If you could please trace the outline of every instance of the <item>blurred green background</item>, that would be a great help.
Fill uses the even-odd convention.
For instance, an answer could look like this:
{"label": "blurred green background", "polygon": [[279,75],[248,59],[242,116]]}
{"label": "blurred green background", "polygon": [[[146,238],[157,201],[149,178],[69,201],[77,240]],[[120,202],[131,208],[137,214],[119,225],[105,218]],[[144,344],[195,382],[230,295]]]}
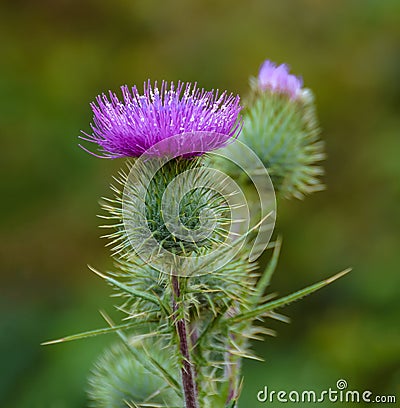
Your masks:
{"label": "blurred green background", "polygon": [[328,389],[340,378],[346,379],[350,389],[369,389],[376,394],[399,394],[400,374],[400,265],[400,191],[400,2],[396,0],[259,0],[185,1],[125,0],[0,1],[0,59],[1,209],[0,407],[11,408],[86,408],[86,377],[95,358],[114,337],[109,336],[42,348],[41,341],[105,325],[97,311],[102,308],[112,313],[111,290],[85,267],[88,263],[102,270],[111,264],[104,240],[99,240],[98,198],[109,194],[109,182],[123,162],[92,158],[77,147],[79,129],[89,130],[91,116],[89,103],[99,93],[126,83],[141,85],[146,78],[194,81],[207,88],[224,88],[246,95],[249,75],[254,75],[265,58],[290,64],[294,73],[302,74],[306,85],[315,91],[327,154],[325,181],[329,189],[303,201],[279,202],[277,228],[284,238],[280,264],[271,289],[284,295],[352,265],[353,272],[330,287],[283,310],[293,321],[291,325],[270,322],[280,335],[254,346],[266,362],[247,362],[244,367],[245,378],[241,407],[268,406],[257,402],[256,393],[266,385],[275,390]]}

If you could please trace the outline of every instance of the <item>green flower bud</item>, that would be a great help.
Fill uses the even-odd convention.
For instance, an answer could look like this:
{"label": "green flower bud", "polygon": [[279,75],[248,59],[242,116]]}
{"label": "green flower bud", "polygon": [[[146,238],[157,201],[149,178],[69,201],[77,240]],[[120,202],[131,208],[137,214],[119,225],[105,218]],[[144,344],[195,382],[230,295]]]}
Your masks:
{"label": "green flower bud", "polygon": [[266,167],[273,183],[275,190],[282,196],[288,198],[294,197],[302,199],[304,195],[324,189],[318,177],[323,173],[323,169],[318,164],[325,156],[323,149],[323,142],[319,140],[319,129],[314,104],[312,91],[304,88],[296,99],[290,98],[287,94],[268,91],[262,91],[253,87],[253,94],[244,116],[244,125],[240,138],[247,145],[258,155]]}
{"label": "green flower bud", "polygon": [[[167,387],[163,379],[145,369],[124,344],[117,343],[103,353],[97,361],[89,379],[89,387],[88,392],[92,407],[101,408],[125,408],[129,406],[180,407],[184,403],[171,388]],[[179,373],[177,363],[173,361],[174,354],[169,353],[153,342],[147,340],[133,345],[138,353],[143,354],[143,358],[148,359],[146,349],[151,350],[152,358],[166,370],[178,377]]]}

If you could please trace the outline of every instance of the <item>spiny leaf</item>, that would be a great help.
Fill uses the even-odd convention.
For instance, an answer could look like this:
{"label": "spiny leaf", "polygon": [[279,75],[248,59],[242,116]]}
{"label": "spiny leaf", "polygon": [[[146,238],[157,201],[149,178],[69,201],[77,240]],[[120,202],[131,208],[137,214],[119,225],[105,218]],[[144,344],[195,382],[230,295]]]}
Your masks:
{"label": "spiny leaf", "polygon": [[259,306],[248,312],[240,314],[236,316],[226,320],[225,323],[230,324],[243,321],[249,320],[263,315],[267,312],[283,306],[285,306],[314,292],[324,287],[345,275],[351,271],[351,269],[347,269],[327,279],[305,288],[287,296],[281,298],[274,301],[269,302],[263,305]]}
{"label": "spiny leaf", "polygon": [[99,272],[89,265],[88,264],[89,269],[112,285],[117,287],[127,293],[135,297],[143,299],[151,302],[161,307],[165,311],[169,314],[169,312],[164,304],[160,302],[160,299],[153,295],[145,292],[140,292],[122,283],[117,280],[110,277]]}
{"label": "spiny leaf", "polygon": [[268,264],[260,278],[256,286],[256,292],[254,298],[254,303],[258,303],[260,299],[263,295],[266,289],[269,285],[273,274],[276,268],[280,252],[282,241],[280,237],[276,241],[274,250],[271,258]]}
{"label": "spiny leaf", "polygon": [[41,345],[50,345],[65,342],[83,339],[85,338],[92,337],[105,334],[113,333],[119,330],[124,330],[133,328],[150,322],[146,321],[146,322],[141,321],[139,322],[133,322],[105,328],[88,331],[77,334],[64,337],[59,339],[48,341],[41,343]]}

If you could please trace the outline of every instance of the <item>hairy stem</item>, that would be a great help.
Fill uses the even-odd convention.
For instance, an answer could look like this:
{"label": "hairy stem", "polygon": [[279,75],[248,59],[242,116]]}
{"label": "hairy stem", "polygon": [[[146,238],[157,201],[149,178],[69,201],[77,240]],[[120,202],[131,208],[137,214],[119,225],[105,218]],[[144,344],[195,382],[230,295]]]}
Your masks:
{"label": "hairy stem", "polygon": [[185,317],[180,317],[178,314],[178,303],[181,299],[181,293],[179,279],[177,276],[172,276],[172,280],[173,298],[172,303],[174,315],[173,317],[176,330],[178,335],[180,351],[182,356],[182,362],[181,371],[183,388],[186,408],[199,408],[198,401],[197,392],[189,350],[187,329],[186,324]]}

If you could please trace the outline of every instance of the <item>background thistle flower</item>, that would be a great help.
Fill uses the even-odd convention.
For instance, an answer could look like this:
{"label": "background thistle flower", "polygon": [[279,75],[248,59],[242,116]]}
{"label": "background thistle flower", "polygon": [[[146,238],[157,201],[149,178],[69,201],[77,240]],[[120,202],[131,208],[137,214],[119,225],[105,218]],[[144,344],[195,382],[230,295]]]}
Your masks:
{"label": "background thistle flower", "polygon": [[319,140],[319,128],[315,110],[313,93],[308,89],[303,89],[301,79],[289,73],[288,67],[284,64],[277,66],[267,60],[261,66],[258,78],[251,78],[251,91],[244,115],[244,124],[240,139],[252,149],[260,157],[267,169],[276,191],[282,196],[288,198],[292,197],[301,198],[305,195],[323,189],[323,185],[319,179],[324,170],[318,164],[325,156],[323,149],[323,142]]}
{"label": "background thistle flower", "polygon": [[261,66],[258,74],[257,83],[258,88],[263,91],[269,90],[273,93],[281,93],[289,95],[292,99],[296,99],[300,95],[303,84],[302,79],[291,74],[289,74],[289,68],[285,63],[277,66],[267,59]]}

